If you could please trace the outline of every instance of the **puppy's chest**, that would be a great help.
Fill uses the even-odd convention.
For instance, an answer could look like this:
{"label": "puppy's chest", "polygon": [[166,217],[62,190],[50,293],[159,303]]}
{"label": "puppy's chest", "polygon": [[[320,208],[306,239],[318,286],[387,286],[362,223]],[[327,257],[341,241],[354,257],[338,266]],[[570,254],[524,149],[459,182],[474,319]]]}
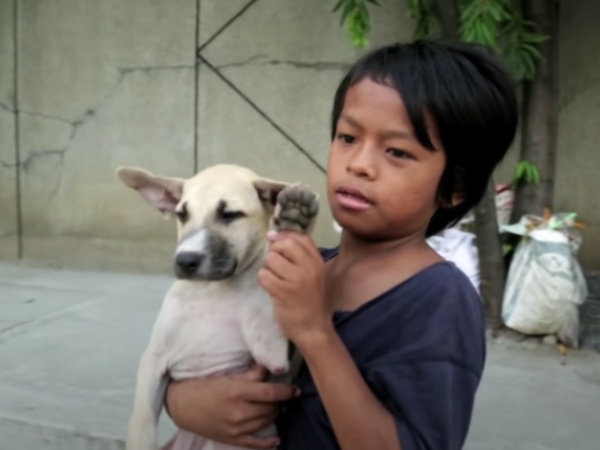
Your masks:
{"label": "puppy's chest", "polygon": [[269,300],[263,292],[256,290],[246,290],[245,292],[219,293],[196,293],[192,295],[180,295],[172,301],[166,312],[171,338],[166,341],[167,364],[173,378],[178,379],[194,376],[200,376],[245,366],[251,361],[251,356],[242,331],[242,322],[248,314],[248,308],[260,310],[262,304]]}

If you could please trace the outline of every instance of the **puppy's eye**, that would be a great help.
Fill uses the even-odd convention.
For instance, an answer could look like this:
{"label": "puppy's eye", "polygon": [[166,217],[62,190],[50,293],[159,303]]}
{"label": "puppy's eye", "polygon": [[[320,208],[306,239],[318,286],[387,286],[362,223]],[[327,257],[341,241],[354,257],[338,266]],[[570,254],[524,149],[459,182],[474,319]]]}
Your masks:
{"label": "puppy's eye", "polygon": [[246,216],[244,212],[240,211],[222,211],[219,215],[219,219],[224,222],[229,223]]}
{"label": "puppy's eye", "polygon": [[244,217],[247,215],[243,211],[237,210],[228,210],[228,203],[224,200],[220,200],[217,206],[216,211],[216,219],[221,222],[227,224]]}
{"label": "puppy's eye", "polygon": [[185,223],[188,220],[189,216],[186,204],[183,204],[181,208],[176,211],[175,214],[177,218],[181,223]]}

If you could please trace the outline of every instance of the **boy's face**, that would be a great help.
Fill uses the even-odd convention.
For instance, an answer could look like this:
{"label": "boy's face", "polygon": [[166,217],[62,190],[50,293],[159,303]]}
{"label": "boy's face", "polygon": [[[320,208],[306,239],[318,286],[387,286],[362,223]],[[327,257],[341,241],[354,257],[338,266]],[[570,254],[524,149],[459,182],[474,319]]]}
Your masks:
{"label": "boy's face", "polygon": [[446,158],[435,133],[429,133],[436,150],[431,151],[423,147],[414,136],[411,124],[400,95],[394,89],[365,78],[350,88],[347,93],[328,160],[328,198],[335,219],[344,229],[367,238],[401,238],[424,233],[432,216],[438,208],[437,195],[438,186],[445,167]]}

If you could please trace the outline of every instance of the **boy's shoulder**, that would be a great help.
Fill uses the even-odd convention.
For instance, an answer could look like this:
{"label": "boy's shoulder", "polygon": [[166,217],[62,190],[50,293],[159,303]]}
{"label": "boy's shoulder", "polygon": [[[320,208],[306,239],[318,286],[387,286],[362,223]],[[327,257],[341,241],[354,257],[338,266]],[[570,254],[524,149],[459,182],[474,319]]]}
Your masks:
{"label": "boy's shoulder", "polygon": [[[485,358],[485,316],[481,298],[466,275],[452,262],[442,261],[426,268],[353,311],[336,313],[336,324],[339,333],[355,357],[368,365],[388,364],[389,358],[406,360],[421,359],[471,359],[467,365],[473,364],[479,368]],[[321,249],[324,259],[336,254],[336,249]]]}
{"label": "boy's shoulder", "polygon": [[[408,291],[412,291],[413,295],[420,295],[422,308],[439,308],[448,310],[452,310],[475,307],[475,309],[483,312],[482,306],[482,300],[479,294],[466,274],[453,262],[444,260],[433,264],[419,272],[405,282]],[[399,288],[398,292],[403,291]],[[404,291],[403,295],[408,294]]]}
{"label": "boy's shoulder", "polygon": [[[461,309],[465,307],[483,313],[481,297],[466,274],[451,261],[441,261],[424,269],[375,298],[373,303],[398,298],[400,305],[411,301],[415,298],[419,299],[410,309],[411,311],[428,310],[430,313],[437,309],[448,310]],[[320,252],[325,261],[337,254],[339,249],[335,248],[321,248]]]}

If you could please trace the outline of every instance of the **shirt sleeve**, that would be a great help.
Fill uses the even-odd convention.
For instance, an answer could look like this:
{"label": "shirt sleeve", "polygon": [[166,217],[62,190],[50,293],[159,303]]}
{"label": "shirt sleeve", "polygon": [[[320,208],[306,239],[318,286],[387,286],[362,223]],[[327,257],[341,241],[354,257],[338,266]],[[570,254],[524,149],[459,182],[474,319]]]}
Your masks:
{"label": "shirt sleeve", "polygon": [[427,288],[426,296],[399,325],[403,329],[388,337],[395,340],[388,353],[370,364],[366,371],[366,379],[378,397],[394,415],[402,450],[462,450],[469,429],[475,396],[482,374],[485,357],[485,327],[479,296],[467,286],[448,289],[448,283],[435,282]]}

